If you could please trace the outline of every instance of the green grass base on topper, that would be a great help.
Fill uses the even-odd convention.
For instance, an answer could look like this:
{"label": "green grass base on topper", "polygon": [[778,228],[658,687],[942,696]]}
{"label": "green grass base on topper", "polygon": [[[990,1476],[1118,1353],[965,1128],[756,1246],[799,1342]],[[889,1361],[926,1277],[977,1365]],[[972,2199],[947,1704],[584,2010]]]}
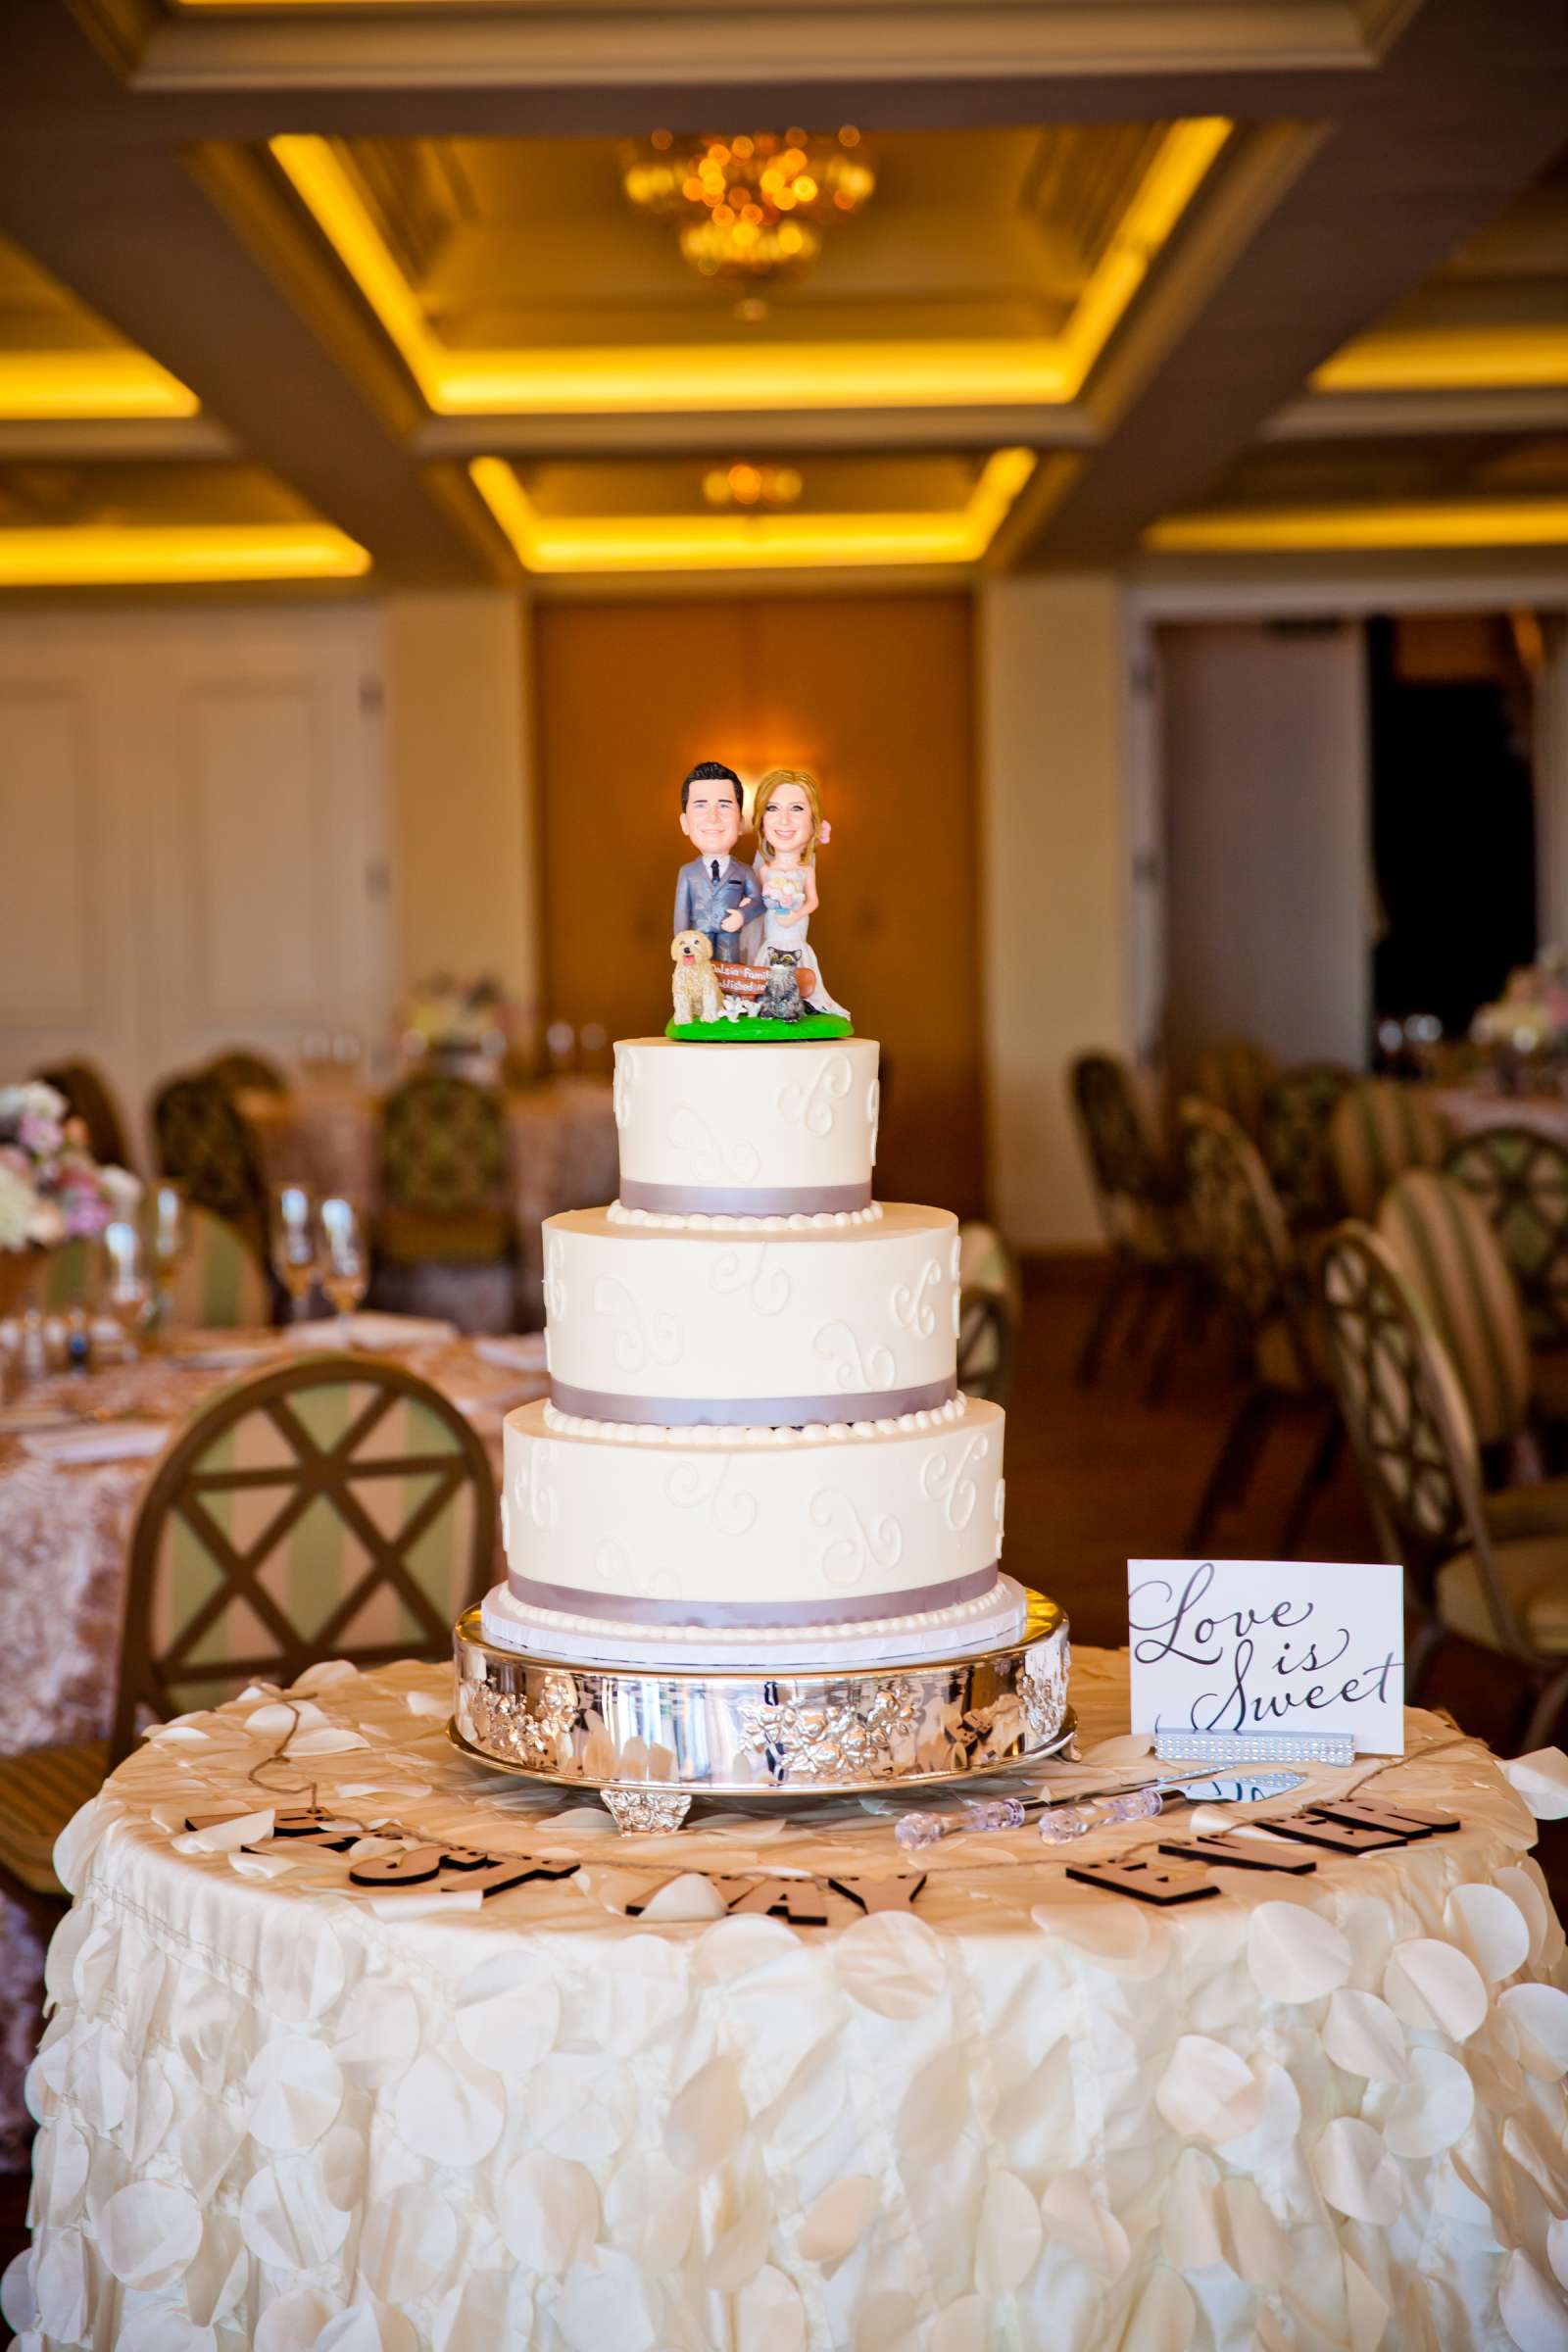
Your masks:
{"label": "green grass base on topper", "polygon": [[679,1023],[672,1020],[666,1025],[666,1037],[681,1042],[721,1042],[725,1043],[827,1041],[854,1035],[851,1021],[839,1015],[809,1014],[793,1023],[760,1016],[727,1020]]}

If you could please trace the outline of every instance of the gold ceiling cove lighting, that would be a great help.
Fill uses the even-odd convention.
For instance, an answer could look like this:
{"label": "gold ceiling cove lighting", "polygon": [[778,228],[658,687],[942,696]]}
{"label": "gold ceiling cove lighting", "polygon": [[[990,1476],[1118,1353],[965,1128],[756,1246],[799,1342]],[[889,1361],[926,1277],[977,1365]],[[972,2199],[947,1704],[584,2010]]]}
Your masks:
{"label": "gold ceiling cove lighting", "polygon": [[964,508],[942,513],[830,514],[741,513],[692,516],[552,517],[537,512],[510,464],[491,456],[471,461],[469,474],[524,568],[535,573],[585,573],[745,570],[879,565],[969,564],[978,562],[1036,464],[1034,452],[1015,447],[992,453]]}
{"label": "gold ceiling cove lighting", "polygon": [[1557,327],[1499,326],[1427,333],[1415,329],[1359,336],[1312,373],[1310,389],[1321,394],[1394,391],[1536,389],[1568,386],[1568,329]]}
{"label": "gold ceiling cove lighting", "polygon": [[198,584],[354,578],[370,569],[369,552],[330,525],[286,523],[243,525],[98,525],[0,528],[0,588]]}
{"label": "gold ceiling cove lighting", "polygon": [[704,277],[759,278],[803,269],[820,253],[822,223],[859,212],[875,189],[875,172],[855,125],[844,125],[833,138],[812,136],[798,128],[689,139],[662,129],[623,150],[622,185],[634,209],[676,225],[682,256]]}
{"label": "gold ceiling cove lighting", "polygon": [[1526,502],[1483,500],[1382,506],[1350,505],[1182,514],[1168,517],[1144,532],[1143,545],[1158,552],[1248,554],[1291,552],[1406,551],[1568,546],[1568,499]]}
{"label": "gold ceiling cove lighting", "polygon": [[720,413],[1051,405],[1073,399],[1230,134],[1229,121],[1206,117],[1171,124],[1059,334],[1050,336],[778,342],[456,351],[439,342],[334,143],[312,134],[273,137],[270,150],[379,319],[434,415],[454,416]]}
{"label": "gold ceiling cove lighting", "polygon": [[84,349],[0,352],[0,417],[9,420],[93,420],[130,418],[180,419],[197,416],[200,405],[194,394],[148,356],[131,348]]}

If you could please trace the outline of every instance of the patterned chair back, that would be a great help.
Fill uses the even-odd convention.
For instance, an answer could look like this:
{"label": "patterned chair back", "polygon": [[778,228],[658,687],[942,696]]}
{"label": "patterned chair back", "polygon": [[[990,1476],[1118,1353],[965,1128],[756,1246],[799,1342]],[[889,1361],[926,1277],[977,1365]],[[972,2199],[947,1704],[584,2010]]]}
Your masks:
{"label": "patterned chair back", "polygon": [[1021,1286],[1013,1254],[994,1226],[970,1220],[959,1228],[959,1275],[957,1381],[963,1395],[1004,1404],[1010,1388],[1021,1316]]}
{"label": "patterned chair back", "polygon": [[251,1049],[236,1048],[213,1058],[207,1065],[206,1074],[214,1078],[231,1095],[246,1092],[265,1093],[285,1098],[291,1091],[287,1076],[274,1061]]}
{"label": "patterned chair back", "polygon": [[1352,1216],[1372,1219],[1388,1187],[1407,1169],[1440,1167],[1451,1134],[1443,1113],[1418,1088],[1389,1080],[1370,1080],[1351,1087],[1335,1105],[1329,1129],[1329,1150],[1342,1201]]}
{"label": "patterned chair back", "polygon": [[455,1616],[482,1595],[492,1576],[497,1517],[494,1481],[481,1442],[457,1409],[428,1383],[378,1359],[332,1353],[257,1376],[224,1390],[194,1415],[162,1462],[140,1507],[131,1539],[121,1685],[110,1749],[111,1767],[130,1751],[141,1721],[218,1704],[254,1680],[286,1684],[321,1657],[343,1657],[368,1668],[410,1656],[448,1656]]}
{"label": "patterned chair back", "polygon": [[1185,1195],[1200,1255],[1222,1292],[1250,1324],[1257,1325],[1285,1309],[1297,1265],[1283,1212],[1261,1157],[1232,1115],[1208,1102],[1188,1098],[1179,1108],[1179,1137]]}
{"label": "patterned chair back", "polygon": [[1406,1172],[1388,1189],[1377,1216],[1377,1230],[1425,1305],[1463,1387],[1479,1443],[1484,1446],[1509,1441],[1521,1431],[1530,1411],[1532,1381],[1529,1343],[1517,1288],[1496,1238],[1475,1200],[1452,1180],[1426,1169]]}
{"label": "patterned chair back", "polygon": [[383,1200],[391,1208],[426,1217],[459,1217],[467,1212],[492,1210],[505,1193],[507,1162],[502,1105],[497,1094],[461,1076],[433,1071],[416,1073],[394,1090],[383,1105],[381,1144]]}
{"label": "patterned chair back", "polygon": [[1174,1186],[1143,1108],[1132,1074],[1124,1062],[1106,1054],[1088,1054],[1075,1058],[1068,1073],[1071,1096],[1085,1149],[1102,1222],[1113,1250],[1154,1255],[1174,1200]]}
{"label": "patterned chair back", "polygon": [[1499,1127],[1464,1137],[1452,1145],[1445,1162],[1445,1173],[1468,1192],[1481,1206],[1520,1286],[1531,1341],[1544,1348],[1568,1344],[1568,1145],[1524,1127]]}
{"label": "patterned chair back", "polygon": [[1393,1538],[1424,1562],[1451,1549],[1481,1522],[1479,1446],[1463,1388],[1420,1297],[1386,1243],[1362,1223],[1348,1222],[1335,1229],[1318,1253],[1315,1272],[1335,1384],[1383,1541]]}
{"label": "patterned chair back", "polygon": [[97,1161],[129,1169],[133,1168],[124,1123],[109,1083],[95,1065],[85,1060],[74,1060],[37,1072],[37,1077],[64,1097],[70,1114],[83,1122],[89,1151]]}
{"label": "patterned chair back", "polygon": [[1260,1131],[1264,1094],[1280,1072],[1275,1056],[1254,1041],[1242,1038],[1225,1041],[1200,1054],[1195,1060],[1191,1092],[1197,1098],[1229,1114],[1246,1136],[1255,1141]]}
{"label": "patterned chair back", "polygon": [[1323,1223],[1337,1212],[1338,1200],[1328,1143],[1328,1127],[1341,1097],[1355,1083],[1354,1074],[1341,1065],[1314,1062],[1287,1070],[1266,1089],[1260,1111],[1258,1145],[1288,1222]]}
{"label": "patterned chair back", "polygon": [[189,1203],[209,1209],[237,1229],[260,1260],[266,1257],[268,1243],[267,1194],[261,1155],[254,1132],[221,1084],[209,1073],[174,1078],[156,1095],[152,1112],[161,1173],[179,1183]]}

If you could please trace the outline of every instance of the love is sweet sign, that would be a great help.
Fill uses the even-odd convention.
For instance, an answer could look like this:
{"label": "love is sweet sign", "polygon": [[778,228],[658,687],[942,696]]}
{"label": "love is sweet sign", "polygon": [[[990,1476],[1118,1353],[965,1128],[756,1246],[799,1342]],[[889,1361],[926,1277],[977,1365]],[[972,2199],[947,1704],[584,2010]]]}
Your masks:
{"label": "love is sweet sign", "polygon": [[1403,1579],[1398,1565],[1221,1560],[1145,1560],[1128,1562],[1132,1730],[1249,1734],[1351,1733],[1358,1752],[1398,1753],[1403,1750]]}

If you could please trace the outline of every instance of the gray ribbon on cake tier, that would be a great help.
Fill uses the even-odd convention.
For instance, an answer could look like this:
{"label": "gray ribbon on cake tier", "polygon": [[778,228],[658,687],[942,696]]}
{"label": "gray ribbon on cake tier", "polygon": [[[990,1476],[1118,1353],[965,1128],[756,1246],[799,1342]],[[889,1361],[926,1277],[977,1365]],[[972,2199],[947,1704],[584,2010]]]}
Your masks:
{"label": "gray ribbon on cake tier", "polygon": [[938,1408],[957,1396],[957,1380],[952,1376],[926,1384],[860,1394],[822,1394],[789,1396],[685,1398],[597,1391],[552,1378],[552,1401],[560,1411],[594,1420],[672,1427],[710,1425],[780,1428],[887,1419]]}
{"label": "gray ribbon on cake tier", "polygon": [[756,1216],[855,1212],[869,1205],[872,1198],[869,1177],[862,1183],[823,1187],[762,1187],[668,1185],[622,1178],[618,1196],[620,1206],[662,1213]]}
{"label": "gray ribbon on cake tier", "polygon": [[983,1596],[998,1580],[998,1563],[948,1582],[890,1592],[789,1603],[653,1598],[635,1594],[600,1592],[538,1581],[509,1569],[507,1584],[514,1598],[527,1607],[624,1623],[676,1628],[788,1628],[852,1623],[947,1609]]}

